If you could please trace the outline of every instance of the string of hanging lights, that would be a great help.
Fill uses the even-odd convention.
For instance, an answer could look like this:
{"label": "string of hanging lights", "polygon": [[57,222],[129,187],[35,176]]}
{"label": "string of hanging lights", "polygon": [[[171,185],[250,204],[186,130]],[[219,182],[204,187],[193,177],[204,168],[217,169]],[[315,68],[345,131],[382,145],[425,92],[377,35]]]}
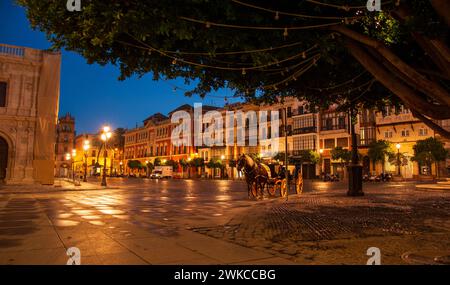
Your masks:
{"label": "string of hanging lights", "polygon": [[[328,3],[324,3],[319,1],[313,0],[306,0],[306,2],[322,6],[330,7],[347,11],[349,11],[353,9],[366,9],[367,7],[366,5],[362,6],[358,6],[340,5]],[[392,3],[394,1],[386,1],[382,3],[380,4],[383,5],[384,5]]]}
{"label": "string of hanging lights", "polygon": [[164,52],[169,54],[188,55],[203,55],[207,56],[226,55],[231,55],[248,54],[255,53],[268,52],[275,51],[281,49],[297,46],[302,44],[302,42],[295,42],[293,43],[287,44],[279,46],[250,50],[235,51],[223,52],[199,52],[177,51],[170,51],[164,50]]}
{"label": "string of hanging lights", "polygon": [[325,90],[330,90],[338,88],[354,82],[356,80],[363,75],[367,73],[367,71],[364,71],[354,77],[344,82],[331,86],[323,88],[308,88],[308,89],[320,91]]}
{"label": "string of hanging lights", "polygon": [[225,28],[242,29],[257,30],[270,30],[275,31],[273,30],[283,31],[283,36],[288,37],[288,31],[292,30],[293,31],[298,30],[317,29],[337,25],[343,23],[343,22],[348,23],[353,23],[358,20],[354,17],[343,18],[343,20],[336,22],[320,24],[312,25],[301,26],[285,27],[261,26],[247,26],[231,24],[226,24],[218,23],[207,21],[195,19],[187,17],[181,16],[180,19],[187,21],[204,25],[208,28],[212,26],[220,27]]}
{"label": "string of hanging lights", "polygon": [[[140,40],[133,36],[134,35],[129,34],[133,39],[137,41],[145,47],[136,45],[123,41],[117,41],[123,44],[131,46],[138,48],[150,50],[168,58],[172,60],[172,64],[176,64],[179,62],[187,64],[204,68],[216,69],[220,70],[241,71],[242,75],[245,75],[247,71],[254,70],[261,70],[267,67],[278,65],[282,63],[294,60],[300,57],[304,57],[306,51],[301,52],[287,58],[273,62],[257,66],[245,67],[229,67],[210,65],[195,62],[175,57],[155,48]],[[312,49],[314,47],[310,47],[307,51]]]}
{"label": "string of hanging lights", "polygon": [[[309,19],[315,19],[334,20],[341,20],[345,19],[345,17],[333,16],[320,16],[301,14],[289,12],[284,12],[266,8],[252,4],[237,0],[233,0],[231,1],[237,4],[255,9],[267,12],[274,14],[274,18],[275,20],[279,20],[281,15]],[[353,17],[349,17],[352,18],[360,18],[363,16],[355,16]]]}
{"label": "string of hanging lights", "polygon": [[[370,79],[370,80],[360,85],[353,88],[349,89],[344,92],[337,92],[329,94],[329,95],[333,96],[337,95],[341,95],[345,93],[349,94],[355,91],[361,91],[362,88],[367,85],[371,84],[377,80],[374,79]],[[367,90],[366,91],[367,93]]]}

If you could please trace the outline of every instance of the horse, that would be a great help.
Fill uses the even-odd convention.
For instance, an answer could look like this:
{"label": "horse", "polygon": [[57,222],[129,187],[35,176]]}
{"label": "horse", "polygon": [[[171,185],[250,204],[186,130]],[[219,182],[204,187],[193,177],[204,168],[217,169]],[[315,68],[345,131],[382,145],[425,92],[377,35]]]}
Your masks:
{"label": "horse", "polygon": [[247,184],[248,192],[248,196],[250,199],[251,187],[256,187],[255,198],[258,194],[258,189],[262,190],[261,191],[261,195],[263,194],[263,190],[268,181],[269,177],[270,176],[266,167],[252,159],[251,157],[243,153],[239,158],[237,162],[237,171],[243,171]]}

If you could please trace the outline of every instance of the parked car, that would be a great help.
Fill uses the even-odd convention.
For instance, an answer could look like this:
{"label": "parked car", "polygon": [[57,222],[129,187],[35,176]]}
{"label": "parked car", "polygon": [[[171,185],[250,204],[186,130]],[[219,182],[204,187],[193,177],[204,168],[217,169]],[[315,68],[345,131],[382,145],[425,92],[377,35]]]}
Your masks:
{"label": "parked car", "polygon": [[173,171],[172,166],[156,166],[155,168],[150,175],[150,178],[153,179],[172,178],[173,176]]}

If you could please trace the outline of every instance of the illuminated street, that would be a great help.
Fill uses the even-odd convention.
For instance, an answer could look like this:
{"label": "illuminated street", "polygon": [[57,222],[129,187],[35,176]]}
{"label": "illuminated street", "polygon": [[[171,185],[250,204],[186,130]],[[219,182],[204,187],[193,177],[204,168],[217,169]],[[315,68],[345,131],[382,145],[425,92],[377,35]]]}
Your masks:
{"label": "illuminated street", "polygon": [[[367,260],[366,250],[373,246],[381,248],[382,263],[389,264],[448,262],[448,257],[439,257],[450,248],[450,193],[442,191],[417,191],[412,183],[375,183],[365,184],[365,197],[345,197],[345,185],[341,183],[321,182],[307,183],[305,191],[301,196],[291,195],[288,202],[281,198],[252,201],[247,199],[246,185],[243,181],[209,180],[151,180],[135,178],[131,179],[108,179],[108,186],[112,188],[103,190],[38,189],[32,195],[26,186],[0,186],[0,264],[63,264],[67,262],[66,249],[77,246],[81,252],[81,264],[288,264],[292,263],[309,264],[364,264]],[[99,180],[89,182],[98,184]]]}

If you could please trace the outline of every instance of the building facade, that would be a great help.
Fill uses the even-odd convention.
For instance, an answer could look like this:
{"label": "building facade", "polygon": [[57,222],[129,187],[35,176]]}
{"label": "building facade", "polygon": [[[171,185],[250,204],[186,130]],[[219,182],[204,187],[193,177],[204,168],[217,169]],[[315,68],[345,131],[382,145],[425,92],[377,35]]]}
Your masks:
{"label": "building facade", "polygon": [[[204,145],[193,147],[193,140],[190,146],[173,146],[171,138],[172,130],[178,126],[169,119],[172,113],[182,110],[193,116],[193,106],[183,105],[171,112],[166,116],[158,114],[157,120],[151,117],[145,120],[143,126],[128,131],[125,135],[125,163],[129,160],[139,160],[142,164],[153,161],[158,157],[162,162],[172,160],[179,161],[200,158],[207,164],[211,161],[219,161],[224,169],[206,168],[201,171],[204,177],[239,177],[243,175],[237,172],[235,163],[241,154],[254,154],[267,164],[284,164],[284,159],[275,158],[276,153],[283,154],[287,152],[291,159],[299,161],[304,151],[313,151],[320,155],[319,162],[303,162],[302,169],[304,177],[313,178],[325,174],[338,174],[342,178],[346,177],[346,162],[333,159],[332,150],[338,147],[350,151],[352,147],[350,113],[341,111],[336,104],[321,112],[309,106],[308,102],[298,100],[294,98],[286,98],[283,102],[271,105],[256,105],[248,103],[236,103],[227,105],[222,108],[203,108],[204,113],[211,110],[218,111],[225,123],[227,112],[231,111],[235,114],[242,112],[245,116],[245,125],[239,126],[235,120],[234,127],[234,140],[232,144],[225,145],[226,130],[224,127],[221,134],[224,140],[222,145]],[[354,126],[363,173],[367,175],[377,175],[383,172],[396,173],[396,166],[389,163],[373,163],[368,156],[369,145],[378,140],[390,141],[393,148],[399,143],[408,163],[400,167],[402,176],[407,179],[417,178],[421,174],[437,174],[434,166],[427,170],[412,161],[413,147],[418,140],[436,136],[434,132],[422,122],[414,117],[406,108],[395,110],[390,107],[382,112],[364,109],[358,111],[354,116]],[[251,117],[255,116],[260,120],[259,113],[267,110],[267,125],[258,124],[257,134],[250,132]],[[272,138],[271,112],[277,112],[279,119],[278,137]],[[245,135],[245,145],[238,145],[237,135],[242,130]],[[447,175],[448,164],[441,163],[440,172],[442,177]],[[206,132],[214,121],[207,121],[202,124],[202,132]],[[450,127],[450,123],[443,121],[440,125]],[[194,129],[191,125],[191,141],[194,136]],[[289,170],[294,171],[294,165],[290,165]],[[445,141],[447,149],[450,143]]]}
{"label": "building facade", "polygon": [[67,154],[72,155],[72,150],[74,149],[75,129],[75,118],[68,113],[64,116],[59,118],[56,131],[55,159],[55,177],[68,177],[70,170],[71,165],[67,158]]}
{"label": "building facade", "polygon": [[60,85],[60,73],[61,55],[58,53],[8,45],[0,44],[0,181],[10,184],[28,184],[32,183],[53,184],[54,180],[54,166],[55,138],[58,109]]}

